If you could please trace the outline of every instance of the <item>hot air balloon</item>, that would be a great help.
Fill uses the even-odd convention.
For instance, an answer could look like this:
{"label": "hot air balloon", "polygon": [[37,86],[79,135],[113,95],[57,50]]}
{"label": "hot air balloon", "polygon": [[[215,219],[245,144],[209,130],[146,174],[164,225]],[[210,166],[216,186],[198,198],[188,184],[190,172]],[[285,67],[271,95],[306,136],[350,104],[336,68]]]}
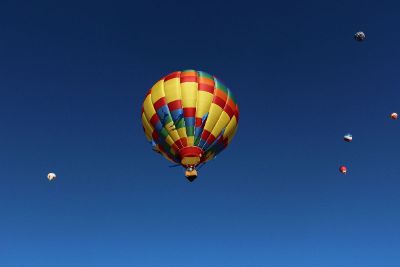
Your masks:
{"label": "hot air balloon", "polygon": [[395,120],[398,119],[398,114],[397,113],[393,113],[390,115],[391,119]]}
{"label": "hot air balloon", "polygon": [[355,33],[354,37],[356,41],[359,41],[360,42],[365,40],[366,36],[364,32],[360,31],[356,33]]}
{"label": "hot air balloon", "polygon": [[348,134],[344,135],[344,140],[347,142],[351,142],[352,140],[352,135],[351,134]]}
{"label": "hot air balloon", "polygon": [[55,179],[56,179],[56,174],[54,173],[48,173],[47,177],[49,181],[51,181]]}
{"label": "hot air balloon", "polygon": [[219,79],[205,72],[192,70],[184,70],[171,73],[158,81],[148,92],[142,106],[142,125],[146,136],[154,151],[161,154],[170,161],[185,168],[185,176],[192,182],[197,176],[197,170],[199,165],[211,160],[229,145],[236,132],[239,118],[239,109],[233,94]]}
{"label": "hot air balloon", "polygon": [[345,166],[340,166],[339,170],[342,174],[346,174],[347,172],[347,167]]}

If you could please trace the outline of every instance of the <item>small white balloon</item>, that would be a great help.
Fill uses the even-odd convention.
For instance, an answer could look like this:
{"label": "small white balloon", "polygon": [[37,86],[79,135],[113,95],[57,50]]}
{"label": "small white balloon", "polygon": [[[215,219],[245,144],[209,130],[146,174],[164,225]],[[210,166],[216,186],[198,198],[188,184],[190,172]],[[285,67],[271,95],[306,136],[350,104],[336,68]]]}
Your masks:
{"label": "small white balloon", "polygon": [[49,173],[47,176],[48,180],[51,181],[55,179],[56,179],[56,174],[54,173]]}
{"label": "small white balloon", "polygon": [[361,42],[365,40],[366,36],[364,32],[360,31],[356,33],[355,33],[354,37],[356,41],[357,41]]}

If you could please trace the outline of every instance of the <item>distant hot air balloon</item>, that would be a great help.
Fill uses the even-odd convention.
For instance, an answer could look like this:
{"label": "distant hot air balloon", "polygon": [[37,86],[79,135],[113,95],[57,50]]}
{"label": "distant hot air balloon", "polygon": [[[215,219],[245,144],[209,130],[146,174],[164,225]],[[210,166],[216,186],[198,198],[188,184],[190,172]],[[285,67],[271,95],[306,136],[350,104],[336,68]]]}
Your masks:
{"label": "distant hot air balloon", "polygon": [[347,142],[351,142],[352,140],[352,135],[351,134],[348,134],[344,135],[344,140]]}
{"label": "distant hot air balloon", "polygon": [[232,92],[216,77],[201,71],[187,70],[172,73],[159,80],[148,92],[142,105],[142,125],[148,140],[152,145],[153,150],[161,154],[169,160],[182,166],[186,169],[185,176],[192,182],[197,176],[196,167],[214,158],[219,153],[228,146],[236,132],[238,124],[239,114],[238,106]]}
{"label": "distant hot air balloon", "polygon": [[56,179],[56,174],[54,173],[49,173],[47,176],[48,180],[51,181],[55,179]]}
{"label": "distant hot air balloon", "polygon": [[356,41],[359,41],[360,42],[365,40],[366,36],[364,32],[360,31],[356,33],[355,33],[354,37]]}
{"label": "distant hot air balloon", "polygon": [[342,174],[346,174],[347,172],[347,167],[345,166],[340,166],[339,170]]}
{"label": "distant hot air balloon", "polygon": [[390,115],[391,119],[395,120],[398,119],[398,114],[397,113],[393,113]]}

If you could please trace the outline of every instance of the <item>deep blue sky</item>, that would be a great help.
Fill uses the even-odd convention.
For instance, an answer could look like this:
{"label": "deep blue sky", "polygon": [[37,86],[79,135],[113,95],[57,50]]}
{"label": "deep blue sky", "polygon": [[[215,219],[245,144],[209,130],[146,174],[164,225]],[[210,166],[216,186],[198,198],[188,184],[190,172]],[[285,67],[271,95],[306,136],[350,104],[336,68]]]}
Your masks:
{"label": "deep blue sky", "polygon": [[[0,266],[67,266],[308,266],[400,266],[400,123],[387,118],[392,111],[400,112],[400,53],[399,46],[400,4],[396,1],[291,1],[230,2],[178,1],[92,1],[1,1],[0,10]],[[190,68],[206,71],[222,79],[236,95],[241,114],[238,132],[230,147],[215,160],[202,169],[195,183],[188,183],[180,168],[168,168],[169,163],[152,151],[143,134],[140,119],[140,108],[146,92],[159,78],[173,71]],[[366,31],[367,41],[356,43],[352,35],[358,30]],[[50,170],[58,173],[58,181],[50,184],[45,177]],[[348,132],[353,133],[354,143],[343,143],[342,136]],[[348,176],[341,175],[337,170],[341,163],[349,167]]]}

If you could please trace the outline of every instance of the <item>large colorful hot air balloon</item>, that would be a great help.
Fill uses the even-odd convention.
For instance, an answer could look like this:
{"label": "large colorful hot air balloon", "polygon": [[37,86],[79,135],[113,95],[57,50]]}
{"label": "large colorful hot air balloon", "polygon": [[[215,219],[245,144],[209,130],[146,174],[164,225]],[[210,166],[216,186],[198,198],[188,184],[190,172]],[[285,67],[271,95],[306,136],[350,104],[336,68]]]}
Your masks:
{"label": "large colorful hot air balloon", "polygon": [[196,167],[212,159],[230,143],[237,130],[239,115],[238,105],[231,91],[217,78],[205,72],[192,70],[184,70],[171,73],[158,81],[148,92],[142,107],[142,123],[147,139],[153,145],[153,150],[161,154],[169,160],[186,168],[185,176],[192,182],[197,176]]}

